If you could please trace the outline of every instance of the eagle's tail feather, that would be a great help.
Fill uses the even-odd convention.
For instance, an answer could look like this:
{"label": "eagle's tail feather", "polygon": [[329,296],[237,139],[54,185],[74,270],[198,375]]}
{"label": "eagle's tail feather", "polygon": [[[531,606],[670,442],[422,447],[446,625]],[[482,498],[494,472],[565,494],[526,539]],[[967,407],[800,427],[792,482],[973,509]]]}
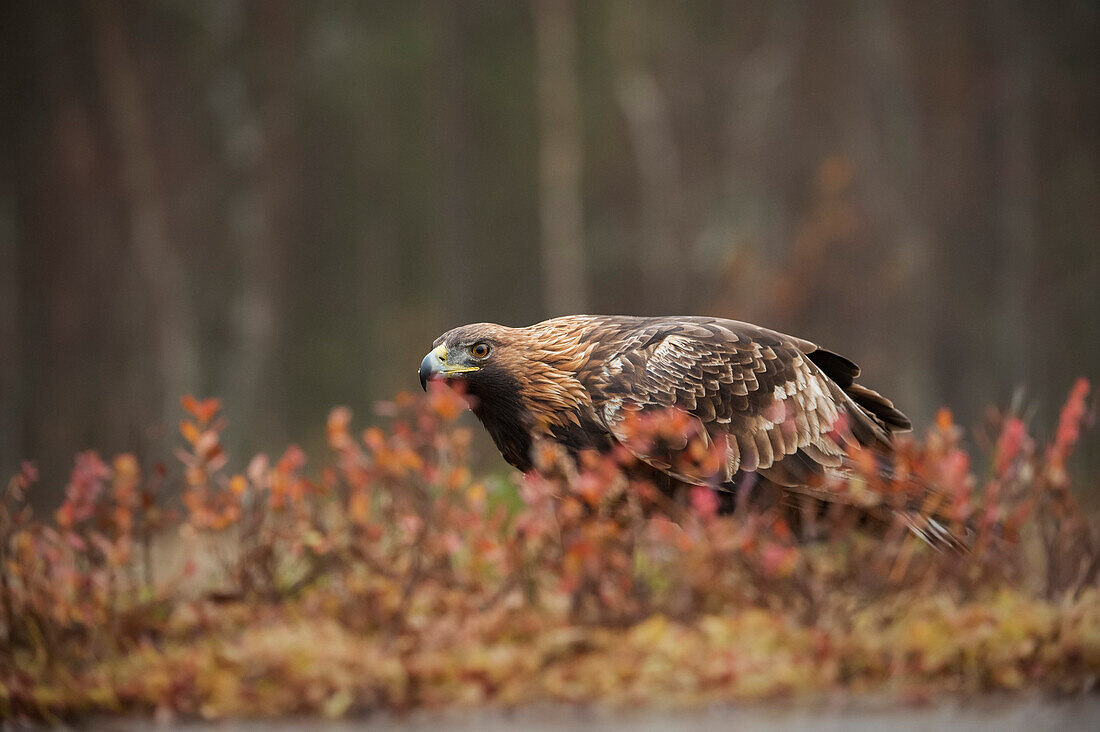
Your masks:
{"label": "eagle's tail feather", "polygon": [[883,441],[888,442],[888,437],[891,433],[911,430],[912,425],[909,419],[888,399],[877,392],[855,382],[861,373],[858,366],[846,358],[826,349],[818,348],[805,355],[863,412],[854,415],[856,423],[854,427],[858,432],[857,437],[863,444],[870,445]]}
{"label": "eagle's tail feather", "polygon": [[860,374],[860,369],[855,363],[840,355],[822,348],[817,348],[805,355],[830,379],[845,389],[853,385],[854,381]]}
{"label": "eagle's tail feather", "polygon": [[901,411],[896,408],[890,400],[873,390],[858,384],[854,383],[843,389],[855,403],[878,419],[890,432],[907,431],[912,428],[911,422]]}

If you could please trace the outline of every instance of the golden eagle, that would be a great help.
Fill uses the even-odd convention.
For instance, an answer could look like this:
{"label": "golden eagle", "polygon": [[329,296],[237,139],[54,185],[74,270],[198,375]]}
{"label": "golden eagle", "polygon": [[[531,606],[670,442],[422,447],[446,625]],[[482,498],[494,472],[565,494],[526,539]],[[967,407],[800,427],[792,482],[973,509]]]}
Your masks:
{"label": "golden eagle", "polygon": [[[456,328],[439,337],[421,365],[419,375],[424,388],[430,379],[460,380],[474,411],[507,461],[524,472],[533,469],[532,448],[542,440],[552,441],[574,454],[584,450],[606,451],[621,443],[652,468],[684,483],[717,487],[736,485],[741,476],[752,472],[781,487],[819,494],[825,478],[849,468],[851,449],[862,447],[884,456],[891,454],[893,434],[910,429],[910,422],[887,398],[855,382],[861,370],[851,361],[808,341],[747,323],[712,317],[641,317],[576,315],[556,318],[519,329],[481,322]],[[709,475],[699,467],[687,468],[666,451],[647,451],[627,441],[631,417],[670,408],[690,416],[704,442],[722,456]]]}

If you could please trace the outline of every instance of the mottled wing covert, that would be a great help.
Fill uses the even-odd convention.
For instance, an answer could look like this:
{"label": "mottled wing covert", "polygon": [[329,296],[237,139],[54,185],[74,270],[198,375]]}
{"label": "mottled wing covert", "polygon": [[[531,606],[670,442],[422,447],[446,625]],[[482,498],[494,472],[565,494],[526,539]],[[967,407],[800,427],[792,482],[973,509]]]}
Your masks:
{"label": "mottled wing covert", "polygon": [[[863,408],[810,357],[814,353],[850,387],[858,370],[853,364],[808,342],[734,320],[700,319],[655,319],[624,335],[624,342],[606,357],[589,387],[597,413],[613,436],[633,451],[639,458],[681,480],[699,484],[731,481],[738,471],[758,471],[781,485],[805,485],[827,468],[841,466],[848,444],[889,444],[889,431],[880,419]],[[631,414],[642,414],[664,408],[678,408],[696,419],[702,435],[724,458],[717,474],[704,474],[667,454],[655,455],[628,444],[627,428]]]}

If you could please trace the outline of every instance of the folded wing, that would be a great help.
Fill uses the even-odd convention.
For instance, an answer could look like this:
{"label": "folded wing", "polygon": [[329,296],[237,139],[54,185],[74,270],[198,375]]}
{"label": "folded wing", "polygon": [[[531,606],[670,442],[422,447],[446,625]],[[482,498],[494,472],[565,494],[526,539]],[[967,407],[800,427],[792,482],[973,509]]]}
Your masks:
{"label": "folded wing", "polygon": [[[854,382],[860,371],[855,364],[812,343],[748,324],[724,319],[651,319],[623,337],[622,341],[603,361],[589,386],[597,413],[610,433],[644,461],[686,482],[701,484],[732,481],[739,471],[756,471],[782,486],[810,486],[829,470],[841,467],[851,445],[888,450],[893,432],[909,429],[909,422],[886,398]],[[631,444],[628,433],[632,415],[636,416],[674,407],[692,416],[700,434],[723,457],[717,474],[707,474],[699,467],[689,467],[672,452],[648,450]]]}

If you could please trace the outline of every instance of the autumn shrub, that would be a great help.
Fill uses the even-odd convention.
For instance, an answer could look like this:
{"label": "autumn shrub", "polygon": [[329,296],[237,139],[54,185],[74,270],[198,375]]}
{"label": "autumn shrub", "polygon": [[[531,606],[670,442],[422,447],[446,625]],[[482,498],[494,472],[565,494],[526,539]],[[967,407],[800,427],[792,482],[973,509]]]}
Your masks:
{"label": "autumn shrub", "polygon": [[[420,399],[404,394],[378,408],[387,425],[356,432],[348,409],[334,409],[327,420],[328,460],[316,466],[294,445],[275,458],[259,454],[237,470],[221,441],[227,425],[217,400],[186,397],[176,467],[143,466],[129,453],[106,462],[92,451],[77,455],[63,504],[50,519],[34,518],[25,500],[38,478],[30,462],[9,482],[0,505],[0,709],[6,717],[46,718],[89,712],[137,710],[189,715],[320,713],[333,716],[364,710],[545,700],[690,704],[798,693],[889,688],[906,695],[1038,686],[1063,690],[1085,688],[1100,670],[1100,551],[1095,530],[1073,493],[1067,462],[1088,419],[1088,383],[1074,385],[1052,439],[1044,446],[1014,413],[997,416],[992,453],[975,466],[949,413],[942,411],[926,437],[901,442],[891,464],[853,453],[853,475],[826,487],[843,501],[823,504],[810,498],[755,502],[751,483],[729,498],[700,487],[673,492],[647,481],[628,449],[570,460],[549,444],[536,447],[538,470],[505,487],[471,474],[471,431],[458,420],[465,402],[442,386]],[[684,460],[716,459],[674,414],[633,425],[633,439],[687,444]],[[946,541],[912,519],[919,514],[934,515]],[[178,569],[156,557],[173,545],[185,556]]]}

